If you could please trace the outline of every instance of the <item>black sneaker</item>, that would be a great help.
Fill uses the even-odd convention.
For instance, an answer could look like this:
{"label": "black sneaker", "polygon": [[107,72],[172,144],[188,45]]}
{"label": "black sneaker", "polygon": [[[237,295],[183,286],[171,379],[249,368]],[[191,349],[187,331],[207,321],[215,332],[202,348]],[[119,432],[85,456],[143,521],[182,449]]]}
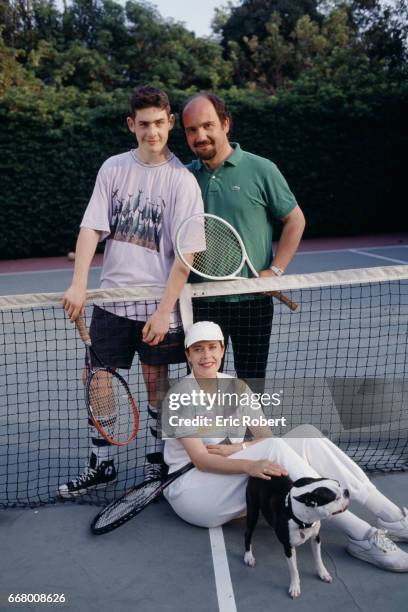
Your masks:
{"label": "black sneaker", "polygon": [[164,466],[163,458],[163,454],[160,452],[154,452],[146,455],[146,459],[144,467],[144,480],[155,480],[163,478],[163,464]]}
{"label": "black sneaker", "polygon": [[144,468],[144,479],[145,481],[156,480],[161,480],[162,478],[162,470],[161,466],[149,464],[150,463],[145,463]]}
{"label": "black sneaker", "polygon": [[84,472],[77,478],[65,484],[59,486],[58,492],[61,497],[72,497],[86,494],[91,489],[97,489],[105,486],[110,483],[116,481],[116,469],[113,460],[103,461],[98,465],[96,455],[92,452],[89,463],[86,467]]}

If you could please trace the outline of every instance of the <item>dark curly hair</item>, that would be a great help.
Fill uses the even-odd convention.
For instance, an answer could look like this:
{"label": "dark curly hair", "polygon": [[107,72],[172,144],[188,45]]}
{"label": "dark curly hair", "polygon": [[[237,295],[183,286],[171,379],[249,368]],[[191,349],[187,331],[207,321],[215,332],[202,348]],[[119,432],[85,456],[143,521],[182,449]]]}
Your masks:
{"label": "dark curly hair", "polygon": [[165,92],[157,88],[147,85],[145,86],[137,86],[133,91],[130,100],[130,106],[131,116],[134,117],[137,111],[145,108],[154,107],[164,110],[170,115],[171,109],[169,99]]}

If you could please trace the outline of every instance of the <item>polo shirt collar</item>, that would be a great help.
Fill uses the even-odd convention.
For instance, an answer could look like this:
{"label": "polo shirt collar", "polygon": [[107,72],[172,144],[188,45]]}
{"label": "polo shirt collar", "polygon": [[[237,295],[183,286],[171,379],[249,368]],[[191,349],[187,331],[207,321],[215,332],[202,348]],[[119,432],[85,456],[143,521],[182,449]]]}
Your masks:
{"label": "polo shirt collar", "polygon": [[[233,150],[230,156],[225,160],[221,166],[225,164],[231,165],[236,167],[241,160],[243,153],[241,148],[239,144],[235,142],[231,142],[230,144]],[[198,158],[197,161],[200,170],[203,169],[207,169],[206,165]]]}
{"label": "polo shirt collar", "polygon": [[224,162],[226,164],[237,166],[240,161],[242,157],[242,151],[239,144],[234,142],[230,142],[232,149],[233,147],[233,151],[231,154]]}

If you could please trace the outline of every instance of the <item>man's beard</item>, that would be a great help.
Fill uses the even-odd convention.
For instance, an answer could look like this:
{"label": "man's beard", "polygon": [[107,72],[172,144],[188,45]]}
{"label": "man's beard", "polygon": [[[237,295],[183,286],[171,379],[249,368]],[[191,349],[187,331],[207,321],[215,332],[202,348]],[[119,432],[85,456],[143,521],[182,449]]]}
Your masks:
{"label": "man's beard", "polygon": [[[213,159],[216,155],[216,150],[215,146],[211,143],[208,143],[209,147],[209,148],[204,149],[200,149],[200,147],[195,146],[194,150],[198,158],[204,160],[209,160]],[[203,143],[198,143],[201,144]]]}

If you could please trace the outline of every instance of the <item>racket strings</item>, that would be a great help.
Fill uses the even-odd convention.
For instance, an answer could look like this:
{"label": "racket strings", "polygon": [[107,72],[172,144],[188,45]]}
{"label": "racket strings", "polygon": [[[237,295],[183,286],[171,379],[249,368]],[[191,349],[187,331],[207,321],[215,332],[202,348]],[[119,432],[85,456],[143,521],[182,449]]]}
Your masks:
{"label": "racket strings", "polygon": [[125,442],[130,439],[135,427],[135,420],[133,407],[131,398],[128,391],[118,376],[106,371],[97,371],[92,376],[89,385],[89,395],[90,409],[98,428],[103,430],[107,437],[117,442]]}
{"label": "racket strings", "polygon": [[[218,278],[232,276],[239,271],[243,258],[243,254],[240,242],[228,226],[218,219],[210,217],[205,217],[204,232],[205,230],[205,250],[195,251],[192,267],[198,273]],[[194,220],[195,228],[193,232],[197,233],[197,221]],[[187,226],[186,231],[191,231]],[[202,219],[201,221],[201,232],[202,230]]]}
{"label": "racket strings", "polygon": [[114,502],[108,505],[98,516],[93,525],[93,530],[103,530],[104,528],[116,526],[126,519],[134,516],[154,499],[158,495],[163,483],[159,480],[147,481],[138,487],[129,491],[126,495]]}

